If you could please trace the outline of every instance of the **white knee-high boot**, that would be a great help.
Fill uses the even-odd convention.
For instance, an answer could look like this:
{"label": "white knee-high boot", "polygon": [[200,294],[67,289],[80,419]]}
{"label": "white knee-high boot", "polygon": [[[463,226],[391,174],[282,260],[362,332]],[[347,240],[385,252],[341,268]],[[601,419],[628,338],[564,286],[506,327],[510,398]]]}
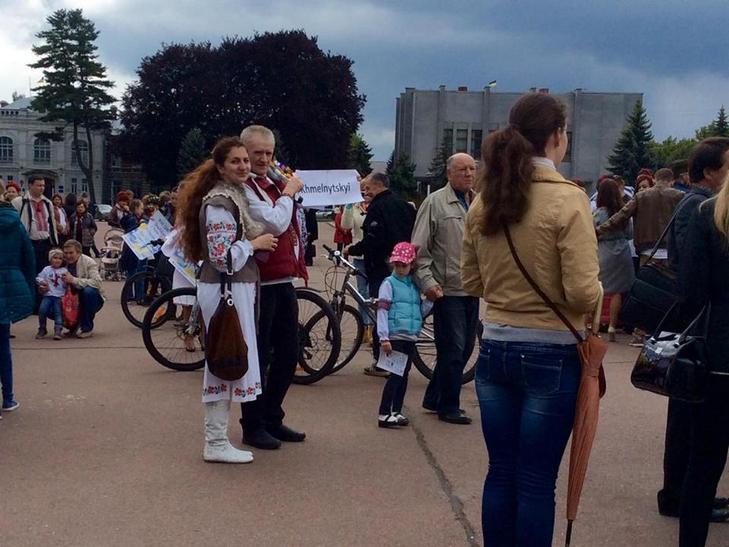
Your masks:
{"label": "white knee-high boot", "polygon": [[230,399],[205,403],[205,443],[203,455],[204,460],[210,462],[237,463],[248,463],[254,460],[251,452],[237,449],[229,443],[227,432],[230,403]]}

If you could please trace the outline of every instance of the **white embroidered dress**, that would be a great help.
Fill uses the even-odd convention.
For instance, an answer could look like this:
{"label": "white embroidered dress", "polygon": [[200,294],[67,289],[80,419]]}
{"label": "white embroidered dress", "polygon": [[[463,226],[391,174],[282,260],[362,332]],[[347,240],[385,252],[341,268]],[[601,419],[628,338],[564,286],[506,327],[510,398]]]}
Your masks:
{"label": "white embroidered dress", "polygon": [[[239,317],[242,334],[248,347],[248,371],[241,379],[231,382],[225,381],[211,374],[206,364],[204,372],[204,381],[202,397],[204,403],[230,399],[234,402],[248,402],[256,399],[262,392],[256,337],[255,310],[256,284],[237,282],[232,284],[232,296]],[[240,270],[252,256],[254,251],[250,241],[236,241],[238,221],[224,207],[206,206],[206,236],[210,263],[220,272],[226,271],[226,256],[229,248],[231,252],[234,272]],[[198,282],[198,299],[206,329],[220,301],[220,284]]]}

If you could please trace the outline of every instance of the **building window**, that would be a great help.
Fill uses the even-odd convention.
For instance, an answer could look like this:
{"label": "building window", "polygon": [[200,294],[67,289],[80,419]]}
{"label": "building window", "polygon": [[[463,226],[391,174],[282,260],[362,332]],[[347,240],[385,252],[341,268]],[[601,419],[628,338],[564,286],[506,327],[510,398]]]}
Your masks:
{"label": "building window", "polygon": [[51,145],[49,140],[39,138],[34,140],[34,149],[33,147],[34,161],[36,163],[50,163],[51,157]]}
{"label": "building window", "polygon": [[474,159],[478,160],[481,156],[481,152],[482,136],[483,135],[482,130],[472,130],[471,137],[471,155]]}
{"label": "building window", "polygon": [[88,166],[88,142],[81,140],[77,140],[79,141],[75,141],[72,147],[72,156],[71,160],[73,165],[80,165],[79,161],[79,155],[80,153],[80,158],[84,165]]}
{"label": "building window", "polygon": [[70,192],[74,194],[78,193],[77,192],[77,178],[73,177],[71,179]]}
{"label": "building window", "polygon": [[13,140],[8,137],[0,137],[0,162],[7,163],[13,162],[14,156]]}
{"label": "building window", "polygon": [[83,193],[87,193],[88,191],[88,183],[86,178],[83,178],[81,181],[81,192]]}
{"label": "building window", "polygon": [[447,154],[450,156],[453,151],[453,129],[444,129],[443,134],[443,140],[441,144],[445,149]]}
{"label": "building window", "polygon": [[117,169],[121,168],[122,166],[121,158],[119,155],[113,154],[111,157],[111,167]]}
{"label": "building window", "polygon": [[455,153],[468,152],[468,129],[456,129],[455,146]]}
{"label": "building window", "polygon": [[567,136],[567,147],[564,158],[563,158],[562,162],[565,163],[571,163],[572,161],[572,134],[571,130],[566,132]]}

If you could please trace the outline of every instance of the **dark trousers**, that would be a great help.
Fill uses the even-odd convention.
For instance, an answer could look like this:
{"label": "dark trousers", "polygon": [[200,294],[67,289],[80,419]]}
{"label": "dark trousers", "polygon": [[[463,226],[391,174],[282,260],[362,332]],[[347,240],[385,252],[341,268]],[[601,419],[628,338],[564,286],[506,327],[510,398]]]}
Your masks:
{"label": "dark trousers", "polygon": [[36,276],[44,268],[49,265],[48,255],[51,248],[50,238],[45,240],[31,240],[35,258],[35,266]]}
{"label": "dark trousers", "polygon": [[[376,276],[368,274],[368,289],[370,298],[378,298],[379,291],[380,287],[386,276]],[[380,347],[380,341],[377,332],[376,324],[373,330],[373,342],[372,351],[375,362],[379,359]]]}
{"label": "dark trousers", "polygon": [[259,300],[260,308],[257,343],[260,369],[263,387],[263,393],[254,401],[242,403],[242,415],[241,424],[244,430],[253,430],[262,428],[268,425],[281,425],[285,415],[282,404],[293,379],[298,359],[298,307],[295,289],[291,283],[281,283],[261,287]]}
{"label": "dark trousers", "polygon": [[445,296],[435,301],[433,311],[434,333],[437,356],[433,376],[425,392],[423,404],[426,408],[434,409],[441,415],[459,412],[460,404],[460,395],[463,371],[473,351],[478,320],[479,298],[467,296]]}
{"label": "dark trousers", "polygon": [[555,511],[555,486],[560,463],[573,426],[577,391],[580,379],[580,363],[575,346],[483,340],[476,371],[476,390],[480,406],[483,433],[489,457],[489,467],[483,491],[482,516],[484,543],[487,547],[552,547]]}
{"label": "dark trousers", "polygon": [[79,324],[81,332],[88,332],[93,331],[95,315],[103,308],[104,301],[98,289],[86,286],[78,292],[79,300]]}
{"label": "dark trousers", "polygon": [[387,415],[391,413],[401,413],[407,388],[409,372],[415,347],[415,343],[411,341],[395,340],[391,340],[392,350],[408,355],[408,361],[403,376],[401,376],[391,373],[387,379],[383,391],[379,411],[379,415]]}
{"label": "dark trousers", "polygon": [[710,382],[705,403],[691,405],[690,411],[691,439],[688,464],[681,497],[679,547],[703,547],[706,542],[710,518],[718,483],[725,467],[729,445],[729,379],[722,377],[713,377]]}
{"label": "dark trousers", "polygon": [[9,404],[14,400],[13,385],[12,358],[10,343],[10,323],[5,324],[0,324],[0,383],[2,386],[2,396],[3,404]]}
{"label": "dark trousers", "polygon": [[663,465],[664,471],[664,479],[663,488],[657,493],[658,505],[660,513],[678,514],[681,503],[681,494],[688,464],[692,432],[691,423],[691,416],[692,404],[669,398],[668,407]]}

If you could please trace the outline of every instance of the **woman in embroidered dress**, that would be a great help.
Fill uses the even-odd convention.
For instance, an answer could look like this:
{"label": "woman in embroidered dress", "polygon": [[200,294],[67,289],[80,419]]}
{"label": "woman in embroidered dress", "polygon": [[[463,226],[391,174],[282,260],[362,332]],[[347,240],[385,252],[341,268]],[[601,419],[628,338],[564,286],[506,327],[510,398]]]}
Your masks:
{"label": "woman in embroidered dress", "polygon": [[247,199],[242,188],[250,173],[250,163],[246,149],[236,136],[219,140],[212,152],[212,157],[189,174],[180,197],[180,244],[187,259],[197,262],[203,260],[197,294],[206,329],[220,301],[220,273],[227,271],[227,255],[230,250],[233,272],[232,293],[242,332],[248,348],[248,371],[240,380],[230,382],[217,378],[205,367],[202,402],[205,406],[205,445],[203,455],[204,460],[231,463],[247,463],[253,460],[252,452],[235,449],[230,443],[227,436],[228,417],[231,401],[240,403],[254,400],[262,393],[256,341],[255,304],[258,272],[253,255],[255,251],[274,251],[278,240],[270,234],[263,234],[263,227],[249,217]]}

